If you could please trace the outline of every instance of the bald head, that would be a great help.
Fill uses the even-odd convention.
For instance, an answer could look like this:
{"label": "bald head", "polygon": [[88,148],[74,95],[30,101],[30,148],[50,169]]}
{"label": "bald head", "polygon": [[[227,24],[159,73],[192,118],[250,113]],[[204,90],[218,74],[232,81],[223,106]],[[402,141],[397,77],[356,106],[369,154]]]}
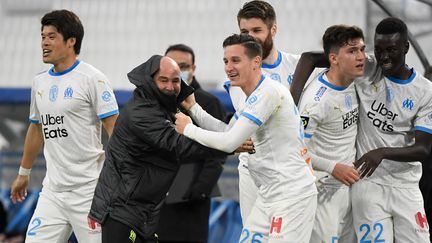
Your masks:
{"label": "bald head", "polygon": [[163,56],[160,61],[160,66],[159,70],[155,73],[154,80],[156,85],[161,92],[171,95],[175,94],[177,97],[180,92],[181,82],[180,74],[181,72],[179,67],[175,61],[169,57]]}

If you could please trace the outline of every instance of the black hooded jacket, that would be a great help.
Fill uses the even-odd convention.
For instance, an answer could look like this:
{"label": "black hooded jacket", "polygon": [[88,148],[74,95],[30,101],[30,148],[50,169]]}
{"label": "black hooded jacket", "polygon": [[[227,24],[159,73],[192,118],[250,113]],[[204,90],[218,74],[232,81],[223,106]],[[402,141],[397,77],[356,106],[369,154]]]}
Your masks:
{"label": "black hooded jacket", "polygon": [[152,77],[159,69],[161,56],[153,56],[146,62],[132,70],[128,75],[129,80],[137,87],[134,91],[132,96],[121,111],[117,120],[106,150],[106,158],[95,192],[89,216],[103,225],[107,216],[131,227],[139,234],[144,237],[151,237],[156,229],[160,207],[177,172],[180,160],[205,158],[207,156],[225,156],[226,154],[203,146],[177,133],[174,126],[175,119],[174,115],[180,102],[193,92],[193,89],[182,82],[181,92],[177,97],[165,94],[159,91]]}

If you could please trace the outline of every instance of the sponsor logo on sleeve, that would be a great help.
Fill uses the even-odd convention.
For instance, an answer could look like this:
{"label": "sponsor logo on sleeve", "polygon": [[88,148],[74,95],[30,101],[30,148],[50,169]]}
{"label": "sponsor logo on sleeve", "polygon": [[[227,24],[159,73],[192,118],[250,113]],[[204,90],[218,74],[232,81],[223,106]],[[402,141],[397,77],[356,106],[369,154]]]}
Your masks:
{"label": "sponsor logo on sleeve", "polygon": [[110,92],[108,91],[104,91],[102,94],[102,100],[106,102],[109,102],[111,100],[111,96],[112,96]]}
{"label": "sponsor logo on sleeve", "polygon": [[258,99],[258,98],[255,94],[253,95],[247,99],[247,103],[250,105],[254,104]]}
{"label": "sponsor logo on sleeve", "polygon": [[306,116],[301,116],[302,124],[304,129],[306,129],[309,123],[309,120],[310,118]]}
{"label": "sponsor logo on sleeve", "polygon": [[323,95],[327,89],[327,87],[321,86],[316,93],[314,99],[316,101],[320,101],[320,99]]}

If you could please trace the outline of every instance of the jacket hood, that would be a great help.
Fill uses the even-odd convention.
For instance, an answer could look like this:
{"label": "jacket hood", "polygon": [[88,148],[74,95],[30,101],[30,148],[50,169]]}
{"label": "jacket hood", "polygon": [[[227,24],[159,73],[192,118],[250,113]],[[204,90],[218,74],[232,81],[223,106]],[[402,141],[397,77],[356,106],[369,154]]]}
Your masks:
{"label": "jacket hood", "polygon": [[137,88],[141,88],[152,93],[159,102],[167,109],[172,112],[176,112],[178,106],[179,107],[181,102],[194,92],[194,89],[186,84],[185,82],[181,81],[181,87],[180,92],[178,96],[165,94],[159,90],[153,80],[154,74],[158,71],[160,67],[160,63],[162,56],[158,55],[154,55],[142,64],[136,67],[130,72],[127,74],[128,78],[132,84],[134,84]]}

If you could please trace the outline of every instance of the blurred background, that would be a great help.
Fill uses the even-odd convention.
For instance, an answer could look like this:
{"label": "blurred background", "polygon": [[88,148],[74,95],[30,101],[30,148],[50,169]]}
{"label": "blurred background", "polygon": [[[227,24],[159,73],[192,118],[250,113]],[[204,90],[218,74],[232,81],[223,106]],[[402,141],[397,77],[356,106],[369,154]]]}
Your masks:
{"label": "blurred background", "polygon": [[[51,67],[42,63],[40,43],[40,18],[46,13],[55,9],[67,9],[73,11],[80,17],[85,29],[80,59],[93,65],[107,75],[117,95],[120,106],[126,101],[133,87],[126,78],[126,74],[133,68],[146,60],[153,54],[162,54],[169,45],[180,43],[188,45],[194,49],[196,57],[196,76],[203,87],[219,97],[229,110],[231,109],[229,99],[222,89],[222,85],[226,78],[223,69],[223,55],[222,42],[228,35],[239,32],[236,17],[237,12],[246,1],[228,0],[130,0],[126,1],[108,0],[0,0],[0,53],[0,199],[5,209],[5,222],[0,220],[2,231],[9,236],[19,234],[25,230],[33,210],[45,171],[44,159],[41,154],[32,172],[30,195],[24,204],[12,206],[9,198],[10,185],[17,174],[21,157],[28,120],[31,81],[36,74]],[[305,51],[321,50],[321,38],[324,31],[330,25],[343,23],[359,26],[365,31],[367,51],[373,50],[372,40],[375,27],[380,20],[390,14],[405,20],[411,33],[411,48],[407,57],[407,63],[423,74],[431,71],[428,58],[432,57],[432,0],[273,0],[269,1],[276,10],[278,30],[275,44],[278,49],[291,53],[300,54]],[[223,196],[213,203],[213,212],[210,219],[210,242],[236,242],[241,229],[241,222],[238,211],[237,159],[232,155],[225,164],[225,170],[219,181]]]}

